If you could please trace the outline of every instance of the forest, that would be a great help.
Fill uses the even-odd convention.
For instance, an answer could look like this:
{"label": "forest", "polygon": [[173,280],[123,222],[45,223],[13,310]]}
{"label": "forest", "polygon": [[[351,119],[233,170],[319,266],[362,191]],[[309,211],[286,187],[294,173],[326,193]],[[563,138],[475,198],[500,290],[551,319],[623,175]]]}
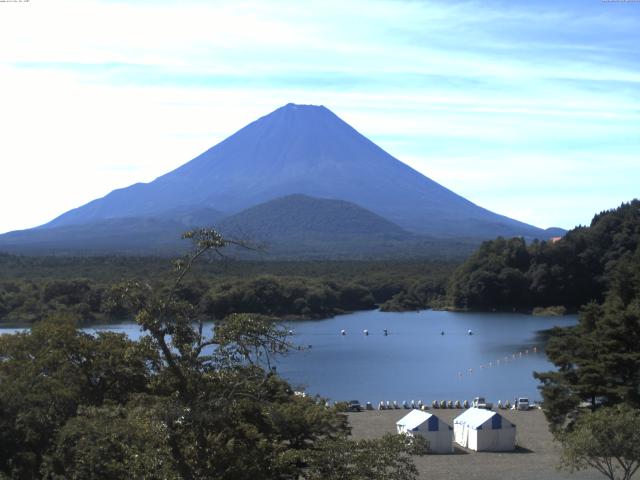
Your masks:
{"label": "forest", "polygon": [[[640,247],[638,243],[638,202],[634,201],[616,211],[597,216],[590,231],[579,232],[571,241],[574,246],[579,246],[580,256],[572,262],[566,262],[570,267],[591,262],[591,271],[601,273],[591,284],[595,300],[581,306],[578,324],[572,327],[551,329],[545,353],[555,366],[554,370],[533,374],[540,382],[544,412],[555,438],[562,445],[561,466],[570,471],[592,468],[611,480],[632,478],[640,467],[640,450],[637,446],[640,439],[640,316]],[[575,292],[574,302],[587,298]]]}
{"label": "forest", "polygon": [[[435,261],[403,262],[236,262],[214,257],[209,263],[201,253],[224,248],[224,239],[212,229],[187,233],[195,248],[167,269],[167,259],[135,257],[44,257],[0,256],[0,305],[4,321],[30,321],[34,327],[24,332],[0,337],[0,479],[44,478],[113,479],[123,478],[336,479],[383,479],[414,480],[417,474],[412,455],[424,454],[429,446],[391,435],[372,441],[353,441],[340,407],[327,408],[321,398],[300,397],[269,367],[269,359],[292,347],[276,319],[290,315],[317,318],[365,308],[399,309],[452,306],[465,309],[512,308],[559,305],[580,309],[579,323],[575,327],[551,330],[546,352],[558,370],[534,374],[540,380],[545,412],[568,468],[601,467],[604,474],[615,458],[627,473],[637,470],[638,452],[630,452],[610,425],[628,425],[640,428],[640,336],[640,202],[634,201],[595,216],[590,227],[577,227],[556,243],[503,239],[486,242],[462,265]],[[111,331],[90,335],[77,328],[88,321],[134,319],[147,334],[137,343]],[[202,323],[211,318],[218,320],[213,334],[206,335]]]}
{"label": "forest", "polygon": [[[350,311],[372,309],[379,305],[384,309],[420,309],[438,306],[444,299],[447,281],[457,264],[449,261],[429,260],[409,261],[342,261],[256,262],[219,258],[213,258],[194,267],[193,276],[185,282],[177,293],[181,299],[190,302],[200,314],[219,319],[233,312],[254,313],[299,318],[323,318]],[[132,319],[134,314],[118,297],[119,286],[124,282],[133,280],[151,282],[156,289],[168,288],[171,283],[171,261],[161,257],[43,257],[5,255],[0,255],[0,320],[6,324],[33,323],[56,311],[63,311],[78,315],[87,323]]]}
{"label": "forest", "polygon": [[589,227],[578,227],[570,231],[561,239],[555,242],[532,242],[528,244],[520,238],[498,239],[486,242],[454,272],[447,288],[447,303],[453,307],[472,310],[509,310],[530,311],[537,307],[562,306],[573,312],[591,301],[601,303],[616,277],[619,266],[625,264],[635,255],[640,243],[640,201],[634,200],[613,210],[596,214]]}
{"label": "forest", "polygon": [[133,279],[120,285],[118,294],[146,335],[138,343],[112,331],[90,335],[77,328],[79,316],[68,311],[51,313],[26,332],[0,336],[0,479],[182,479],[258,480],[262,479],[413,480],[418,474],[411,455],[426,453],[425,442],[410,442],[396,434],[373,440],[354,441],[349,438],[349,425],[339,406],[327,408],[323,399],[296,395],[288,384],[269,368],[269,359],[290,349],[287,332],[272,317],[234,313],[219,321],[213,334],[203,332],[203,318],[181,290],[195,260],[211,249],[224,247],[222,239],[215,231],[202,230],[189,234],[195,249],[173,268],[172,282],[156,287]]}
{"label": "forest", "polygon": [[[384,311],[398,311],[428,309],[501,310],[531,312],[536,308],[559,307],[556,311],[574,312],[591,301],[602,302],[620,263],[626,262],[637,250],[640,238],[640,201],[634,200],[615,209],[597,214],[589,227],[578,226],[556,242],[534,241],[528,243],[522,238],[500,238],[485,242],[464,262],[438,259],[359,261],[257,261],[236,260],[230,257],[214,258],[195,267],[193,277],[183,284],[178,294],[201,314],[217,320],[235,312],[256,313],[291,318],[324,318],[351,311],[379,308]],[[132,319],[134,313],[119,300],[118,289],[122,282],[132,280],[150,282],[157,289],[167,288],[170,283],[170,261],[164,257],[123,256],[73,257],[57,256],[41,257],[0,254],[0,322],[7,324],[32,323],[55,311],[71,312],[89,323]]]}

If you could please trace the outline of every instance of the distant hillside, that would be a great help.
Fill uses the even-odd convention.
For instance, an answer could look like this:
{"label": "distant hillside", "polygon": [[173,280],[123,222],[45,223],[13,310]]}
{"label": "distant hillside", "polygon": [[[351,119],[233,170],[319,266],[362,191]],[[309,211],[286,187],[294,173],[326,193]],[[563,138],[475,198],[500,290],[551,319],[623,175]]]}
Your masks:
{"label": "distant hillside", "polygon": [[180,239],[182,233],[190,229],[206,225],[212,225],[220,219],[221,213],[211,209],[201,209],[194,211],[185,211],[180,208],[165,212],[164,218],[118,218],[101,220],[91,223],[49,228],[42,228],[10,232],[0,236],[0,251],[29,254],[71,254],[92,255],[106,253],[173,255],[184,250],[185,244]]}
{"label": "distant hillside", "polygon": [[232,257],[247,259],[291,260],[296,259],[387,259],[436,257],[446,259],[461,259],[471,253],[478,244],[477,239],[439,239],[411,234],[381,217],[352,203],[338,200],[312,198],[304,195],[293,195],[270,201],[222,219],[219,212],[206,209],[189,214],[179,209],[170,212],[174,220],[151,218],[133,218],[109,219],[88,224],[36,229],[12,232],[0,237],[0,251],[27,254],[85,255],[116,254],[176,256],[190,245],[181,239],[181,234],[190,229],[205,226],[213,226],[230,238],[244,241],[257,250],[228,247],[225,252]]}
{"label": "distant hillside", "polygon": [[546,235],[547,233],[546,239],[555,238],[564,236],[567,232],[567,230],[560,228],[556,227],[553,227],[545,229]]}
{"label": "distant hillside", "polygon": [[[370,258],[375,255],[394,256],[406,256],[415,245],[417,238],[391,222],[355,204],[341,200],[321,199],[299,194],[295,194],[269,201],[222,219],[216,226],[223,234],[229,237],[244,239],[256,245],[263,245],[266,256],[276,258],[332,258],[353,257]],[[425,256],[425,249],[415,255]],[[432,246],[438,249],[447,245]]]}
{"label": "distant hillside", "polygon": [[341,200],[319,199],[300,194],[280,198],[255,206],[223,219],[218,225],[220,230],[225,233],[246,232],[254,236],[267,240],[279,240],[291,237],[301,238],[338,235],[372,235],[389,236],[399,240],[410,235],[406,231],[382,217],[352,203]]}
{"label": "distant hillside", "polygon": [[544,307],[562,305],[574,310],[580,306],[592,301],[602,302],[607,290],[615,279],[618,269],[623,267],[635,255],[640,255],[640,200],[634,200],[614,210],[602,212],[594,217],[589,227],[579,227],[570,231],[561,239],[555,243],[540,242],[526,243],[521,239],[499,239],[485,242],[455,273],[449,287],[450,302],[457,307],[474,309],[513,308],[529,309],[538,306]]}
{"label": "distant hillside", "polygon": [[[314,198],[298,193],[264,203],[223,219],[215,227],[228,237],[246,240],[255,245],[264,246],[263,258],[315,259],[326,258],[358,258],[362,259],[441,256],[448,258],[460,258],[468,255],[479,242],[470,239],[446,240],[412,234],[376,214],[350,202],[339,200]],[[236,254],[246,257],[250,253],[236,250]]]}

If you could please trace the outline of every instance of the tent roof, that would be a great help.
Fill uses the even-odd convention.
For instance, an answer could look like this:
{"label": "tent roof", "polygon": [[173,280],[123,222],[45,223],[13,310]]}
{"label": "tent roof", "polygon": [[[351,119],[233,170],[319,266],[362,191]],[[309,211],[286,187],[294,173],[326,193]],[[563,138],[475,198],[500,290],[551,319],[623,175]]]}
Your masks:
{"label": "tent roof", "polygon": [[468,425],[470,428],[477,429],[494,416],[499,414],[496,412],[489,410],[477,408],[470,408],[460,415],[454,419],[454,424],[459,424]]}
{"label": "tent roof", "polygon": [[403,426],[409,430],[413,430],[428,420],[428,419],[434,415],[420,410],[414,409],[405,416],[400,419],[396,424]]}

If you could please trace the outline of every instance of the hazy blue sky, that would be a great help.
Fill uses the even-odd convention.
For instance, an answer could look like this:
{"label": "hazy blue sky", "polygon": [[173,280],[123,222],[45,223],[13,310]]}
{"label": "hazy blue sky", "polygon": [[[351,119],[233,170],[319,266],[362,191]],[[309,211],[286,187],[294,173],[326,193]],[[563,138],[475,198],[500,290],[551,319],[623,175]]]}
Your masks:
{"label": "hazy blue sky", "polygon": [[0,203],[0,232],[39,225],[65,211],[131,183],[150,180],[186,162],[251,121],[289,102],[325,105],[395,157],[479,205],[535,225],[571,227],[589,222],[594,213],[640,196],[640,2],[587,0],[573,1],[283,1],[164,1],[32,0],[25,3],[0,2]]}

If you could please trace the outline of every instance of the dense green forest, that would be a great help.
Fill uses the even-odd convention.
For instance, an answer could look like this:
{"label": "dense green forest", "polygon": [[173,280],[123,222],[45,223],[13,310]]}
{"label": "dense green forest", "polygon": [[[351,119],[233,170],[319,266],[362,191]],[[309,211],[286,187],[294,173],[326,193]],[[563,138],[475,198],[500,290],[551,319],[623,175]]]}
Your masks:
{"label": "dense green forest", "polygon": [[269,366],[270,359],[290,348],[286,332],[272,318],[259,315],[233,314],[220,321],[210,336],[203,331],[203,319],[181,291],[192,261],[209,249],[222,246],[218,233],[202,230],[194,236],[196,248],[184,263],[176,263],[171,283],[157,288],[141,281],[129,281],[120,286],[118,294],[146,334],[138,343],[123,335],[105,331],[92,336],[78,329],[78,315],[56,312],[23,333],[0,335],[0,479],[53,479],[114,480],[136,478],[172,480],[220,479],[239,480],[284,479],[297,480],[414,480],[418,474],[411,455],[425,453],[427,445],[419,441],[410,443],[401,435],[389,435],[377,440],[350,441],[347,419],[338,408],[326,407],[322,399],[299,396]]}
{"label": "dense green forest", "polygon": [[[196,266],[193,279],[183,284],[178,294],[184,300],[190,302],[200,314],[219,319],[233,312],[259,313],[283,317],[322,318],[345,312],[374,308],[379,305],[384,309],[414,309],[440,305],[444,299],[447,281],[456,264],[450,262],[421,260],[413,262],[381,261],[253,262],[214,258]],[[124,281],[136,280],[151,283],[155,289],[168,288],[173,278],[168,274],[170,263],[166,258],[148,257],[31,257],[0,254],[0,319],[5,323],[31,323],[54,311],[64,311],[77,314],[87,322],[131,319],[134,313],[119,298],[119,286]]]}
{"label": "dense green forest", "polygon": [[[40,321],[29,331],[0,338],[0,478],[170,478],[413,479],[417,474],[410,455],[424,451],[424,445],[410,446],[394,435],[375,441],[351,441],[345,417],[316,399],[295,396],[289,385],[268,368],[268,359],[289,349],[287,332],[278,327],[274,317],[293,316],[318,317],[380,305],[384,309],[441,307],[448,301],[459,308],[530,308],[534,306],[564,305],[582,309],[578,326],[551,331],[546,353],[558,370],[539,373],[545,413],[566,453],[579,451],[583,439],[595,434],[600,415],[623,420],[640,407],[640,202],[634,201],[595,217],[590,227],[579,227],[554,243],[499,239],[486,243],[462,265],[433,261],[405,262],[234,262],[220,259],[190,267],[190,262],[177,262],[168,274],[166,259],[135,257],[42,257],[0,256],[0,310],[5,321]],[[148,336],[136,343],[122,335],[105,331],[93,336],[76,329],[84,321],[134,317]],[[221,241],[215,232],[200,231],[196,248],[207,251]],[[212,337],[203,334],[202,322],[212,317],[219,321]]]}
{"label": "dense green forest", "polygon": [[[476,310],[507,310],[530,311],[537,307],[563,306],[572,311],[591,301],[602,302],[618,264],[634,253],[640,238],[640,202],[635,200],[616,209],[595,215],[590,227],[578,227],[556,242],[535,241],[528,244],[521,238],[499,239],[485,242],[462,264],[447,260],[385,261],[246,261],[217,257],[196,267],[194,279],[184,284],[179,294],[193,305],[200,314],[219,319],[233,312],[259,313],[283,317],[322,318],[350,311],[378,308],[388,311],[396,311],[446,307]],[[120,283],[127,280],[142,280],[153,284],[154,288],[167,288],[171,279],[167,275],[169,260],[161,257],[113,256],[89,257],[35,257],[0,254],[0,321],[7,323],[29,323],[40,319],[53,311],[67,311],[78,314],[87,322],[131,319],[134,313],[118,300],[117,290]]]}
{"label": "dense green forest", "polygon": [[578,408],[582,402],[589,402],[592,406],[625,404],[634,408],[640,408],[640,247],[636,247],[635,253],[626,255],[608,272],[609,286],[604,302],[600,303],[591,302],[582,308],[578,325],[568,328],[557,328],[552,330],[546,349],[549,359],[558,367],[557,371],[536,374],[543,383],[542,391],[545,401],[545,410],[552,425],[558,428],[564,427],[575,418]]}
{"label": "dense green forest", "polygon": [[528,245],[520,238],[505,239],[501,238],[485,242],[453,275],[448,288],[448,302],[455,307],[475,310],[496,309],[515,309],[529,311],[535,307],[564,306],[574,311],[591,301],[602,302],[615,277],[619,265],[628,261],[635,253],[640,242],[640,201],[634,200],[614,210],[604,212],[595,216],[589,227],[579,227],[570,231],[557,242],[533,242]]}
{"label": "dense green forest", "polygon": [[[639,204],[635,201],[614,211],[597,216],[590,231],[583,231],[581,236],[569,240],[574,246],[582,240],[579,259],[567,264],[591,264],[591,274],[600,273],[591,283],[581,281],[599,301],[597,294],[605,296],[602,302],[589,302],[581,308],[578,325],[566,328],[555,328],[550,333],[545,353],[555,366],[556,370],[535,373],[535,377],[540,380],[544,412],[556,439],[562,446],[561,465],[570,471],[594,468],[610,479],[630,479],[640,467],[640,362],[640,246],[638,242]],[[575,303],[587,297],[575,293]]]}

